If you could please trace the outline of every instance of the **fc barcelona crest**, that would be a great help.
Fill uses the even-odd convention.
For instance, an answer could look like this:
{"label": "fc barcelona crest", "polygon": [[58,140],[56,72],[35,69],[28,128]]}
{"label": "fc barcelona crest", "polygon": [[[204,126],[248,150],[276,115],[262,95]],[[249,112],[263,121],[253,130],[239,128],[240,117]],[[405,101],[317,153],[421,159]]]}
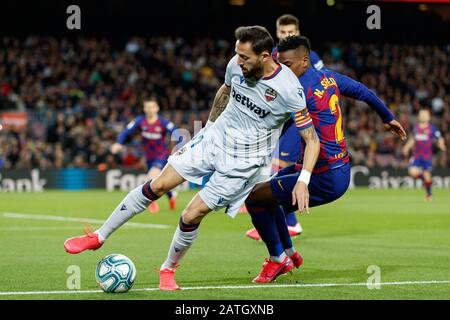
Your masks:
{"label": "fc barcelona crest", "polygon": [[271,88],[268,88],[265,92],[265,97],[267,102],[271,102],[276,99],[277,95],[277,92]]}

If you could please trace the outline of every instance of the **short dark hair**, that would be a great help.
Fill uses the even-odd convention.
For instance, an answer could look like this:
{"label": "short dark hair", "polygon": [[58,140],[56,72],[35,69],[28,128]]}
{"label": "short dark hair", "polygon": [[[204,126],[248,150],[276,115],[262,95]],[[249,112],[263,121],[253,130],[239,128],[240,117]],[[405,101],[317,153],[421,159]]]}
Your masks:
{"label": "short dark hair", "polygon": [[235,38],[241,42],[250,42],[252,45],[252,49],[256,54],[260,54],[264,51],[271,53],[274,46],[274,41],[267,29],[261,26],[241,26],[235,30]]}
{"label": "short dark hair", "polygon": [[155,95],[147,93],[147,94],[144,93],[141,97],[141,99],[142,103],[149,102],[156,102],[158,105],[158,99]]}
{"label": "short dark hair", "polygon": [[311,49],[309,39],[303,36],[289,36],[284,39],[280,41],[280,42],[277,46],[277,51],[280,52],[284,52],[290,50],[294,50],[300,47],[304,47],[307,51],[309,54]]}
{"label": "short dark hair", "polygon": [[295,25],[299,30],[299,22],[298,18],[293,15],[289,14],[287,14],[280,16],[276,21],[276,26],[278,27],[282,25]]}

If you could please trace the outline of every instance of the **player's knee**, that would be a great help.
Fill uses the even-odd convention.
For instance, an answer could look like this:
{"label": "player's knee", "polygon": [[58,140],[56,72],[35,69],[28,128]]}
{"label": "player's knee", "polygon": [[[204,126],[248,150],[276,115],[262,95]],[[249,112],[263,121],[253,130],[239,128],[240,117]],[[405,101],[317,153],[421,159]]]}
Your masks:
{"label": "player's knee", "polygon": [[414,168],[410,169],[409,170],[409,175],[413,177],[418,177],[420,174],[419,170],[418,170]]}
{"label": "player's knee", "polygon": [[151,183],[151,189],[156,195],[160,196],[170,191],[170,189],[165,182],[161,179],[153,179]]}
{"label": "player's knee", "polygon": [[268,204],[273,202],[272,199],[272,195],[270,183],[265,182],[263,183],[257,184],[252,190],[245,201],[246,205],[257,204]]}
{"label": "player's knee", "polygon": [[254,187],[248,196],[245,201],[246,206],[250,205],[251,204],[256,202],[257,196],[256,191],[255,193],[255,189]]}
{"label": "player's knee", "polygon": [[185,208],[182,213],[182,219],[185,224],[196,224],[200,223],[203,218],[207,213],[195,208]]}

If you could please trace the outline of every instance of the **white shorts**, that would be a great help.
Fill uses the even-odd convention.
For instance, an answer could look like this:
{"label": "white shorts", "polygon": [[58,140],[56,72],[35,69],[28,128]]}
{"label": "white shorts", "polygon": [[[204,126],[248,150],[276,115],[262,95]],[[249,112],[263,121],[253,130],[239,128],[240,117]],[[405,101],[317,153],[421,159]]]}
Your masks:
{"label": "white shorts", "polygon": [[201,185],[204,180],[209,178],[209,180],[199,194],[202,199],[211,210],[218,210],[226,207],[226,213],[230,216],[234,218],[243,204],[256,183],[260,182],[268,178],[262,174],[264,168],[267,164],[267,159],[256,158],[248,159],[241,159],[232,157],[226,154],[215,144],[215,137],[212,130],[200,131],[194,138],[177,152],[169,157],[168,162],[183,178],[193,183]]}

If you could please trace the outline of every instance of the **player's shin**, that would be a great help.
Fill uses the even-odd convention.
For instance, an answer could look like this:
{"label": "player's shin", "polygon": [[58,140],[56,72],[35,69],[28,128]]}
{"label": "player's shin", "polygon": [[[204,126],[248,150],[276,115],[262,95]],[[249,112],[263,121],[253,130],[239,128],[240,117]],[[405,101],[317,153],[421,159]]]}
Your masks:
{"label": "player's shin", "polygon": [[295,226],[297,225],[298,221],[295,214],[295,211],[287,213],[285,213],[285,218],[288,226],[296,227]]}
{"label": "player's shin", "polygon": [[199,224],[185,224],[182,217],[180,217],[179,225],[178,225],[174,235],[169,249],[168,256],[166,260],[161,266],[161,270],[166,269],[175,269],[182,258],[197,238],[198,234],[198,230]]}
{"label": "player's shin", "polygon": [[271,260],[280,263],[284,260],[286,256],[284,252],[283,247],[278,234],[274,216],[274,208],[265,208],[257,204],[252,201],[246,201],[246,206],[251,217],[253,225],[254,225],[265,244],[269,252]]}
{"label": "player's shin", "polygon": [[432,196],[432,183],[431,179],[430,181],[425,180],[424,185],[426,192],[427,196],[430,197]]}
{"label": "player's shin", "polygon": [[287,222],[283,208],[281,206],[277,206],[275,210],[275,217],[274,217],[277,230],[279,237],[285,253],[287,254],[285,255],[291,256],[295,253],[295,249],[293,246],[290,234],[289,233]]}
{"label": "player's shin", "polygon": [[135,215],[145,210],[151,202],[157,200],[159,197],[151,190],[150,181],[130,191],[127,195],[119,204],[115,209],[107,220],[95,233],[97,233],[101,242],[105,241],[112,233]]}

